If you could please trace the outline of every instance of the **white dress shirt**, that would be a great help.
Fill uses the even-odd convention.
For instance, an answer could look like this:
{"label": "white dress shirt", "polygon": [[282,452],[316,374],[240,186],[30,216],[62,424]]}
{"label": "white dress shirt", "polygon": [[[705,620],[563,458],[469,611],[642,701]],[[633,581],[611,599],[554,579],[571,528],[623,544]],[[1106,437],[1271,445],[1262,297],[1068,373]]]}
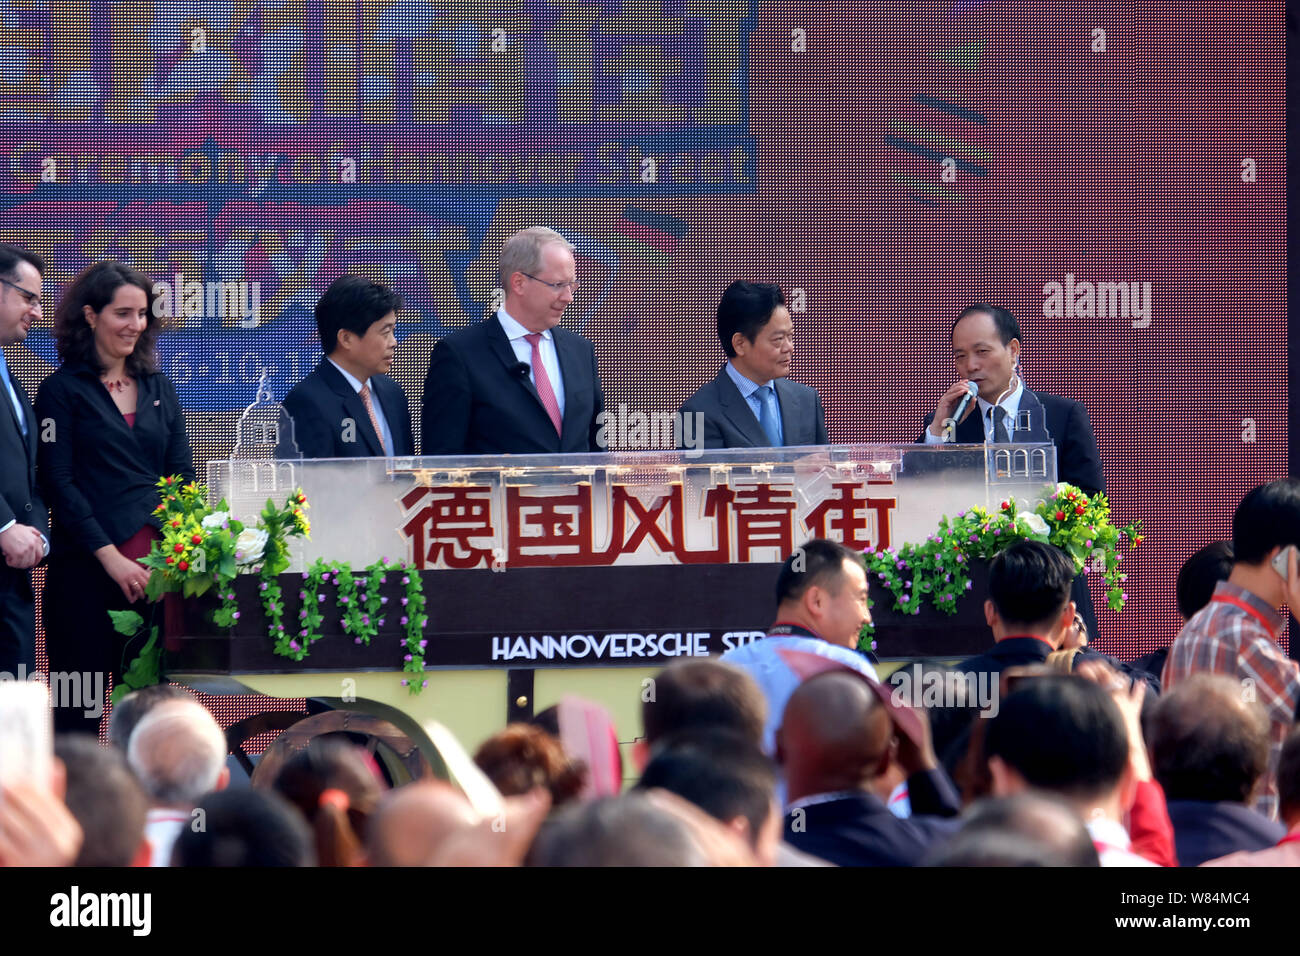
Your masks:
{"label": "white dress shirt", "polygon": [[[536,377],[532,365],[532,347],[525,337],[531,332],[510,315],[502,305],[498,311],[498,319],[518,360],[529,366],[529,378],[536,387]],[[562,377],[552,331],[548,329],[541,333],[541,338],[538,344],[543,364],[555,396],[560,414],[563,420],[566,403]]]}
{"label": "white dress shirt", "polygon": [[[1015,389],[998,404],[1006,413],[1005,423],[1009,439],[1014,436],[1016,419],[1024,389],[1023,384],[1018,378]],[[984,429],[985,440],[990,442],[995,441],[994,432],[995,425],[992,419],[991,411],[993,404],[977,396],[978,409]],[[923,443],[931,445],[944,443],[943,437],[933,435],[927,426]]]}

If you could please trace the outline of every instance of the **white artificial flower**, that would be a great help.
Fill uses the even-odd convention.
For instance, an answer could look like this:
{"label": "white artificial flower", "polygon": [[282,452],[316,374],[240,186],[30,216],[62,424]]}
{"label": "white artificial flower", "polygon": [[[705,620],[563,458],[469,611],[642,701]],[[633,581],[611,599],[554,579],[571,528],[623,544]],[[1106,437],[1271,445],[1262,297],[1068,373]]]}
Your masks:
{"label": "white artificial flower", "polygon": [[1036,513],[1030,512],[1026,512],[1018,515],[1016,520],[1033,534],[1040,535],[1049,535],[1049,527],[1043,518]]}
{"label": "white artificial flower", "polygon": [[265,529],[255,528],[246,528],[240,534],[236,541],[237,562],[242,565],[247,565],[255,563],[261,559],[269,536]]}
{"label": "white artificial flower", "polygon": [[230,513],[224,511],[211,513],[202,519],[201,526],[205,531],[215,531],[221,529],[223,525],[230,520]]}

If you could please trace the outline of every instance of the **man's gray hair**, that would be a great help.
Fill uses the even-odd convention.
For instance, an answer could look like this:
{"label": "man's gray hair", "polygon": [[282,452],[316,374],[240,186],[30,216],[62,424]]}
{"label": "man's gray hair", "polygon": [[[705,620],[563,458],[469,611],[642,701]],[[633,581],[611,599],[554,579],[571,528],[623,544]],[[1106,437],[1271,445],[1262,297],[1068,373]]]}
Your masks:
{"label": "man's gray hair", "polygon": [[572,254],[576,247],[555,230],[540,225],[521,230],[510,237],[503,246],[500,258],[498,277],[501,289],[509,291],[509,277],[516,272],[535,274],[540,266],[542,250],[545,246],[554,243],[560,244]]}
{"label": "man's gray hair", "polygon": [[128,748],[128,762],[137,775],[153,803],[160,806],[194,806],[201,797],[215,789],[225,764],[227,751],[224,733],[210,713],[197,700],[178,700],[162,702],[148,712],[131,733]]}

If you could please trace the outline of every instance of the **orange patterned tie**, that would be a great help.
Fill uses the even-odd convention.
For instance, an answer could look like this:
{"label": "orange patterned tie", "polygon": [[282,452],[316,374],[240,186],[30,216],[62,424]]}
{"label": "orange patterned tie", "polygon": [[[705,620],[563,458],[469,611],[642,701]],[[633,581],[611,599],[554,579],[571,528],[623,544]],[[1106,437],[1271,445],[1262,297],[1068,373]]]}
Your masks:
{"label": "orange patterned tie", "polygon": [[368,414],[369,418],[384,454],[388,454],[389,450],[384,444],[383,435],[371,401],[369,385],[368,382],[362,385],[359,394]]}

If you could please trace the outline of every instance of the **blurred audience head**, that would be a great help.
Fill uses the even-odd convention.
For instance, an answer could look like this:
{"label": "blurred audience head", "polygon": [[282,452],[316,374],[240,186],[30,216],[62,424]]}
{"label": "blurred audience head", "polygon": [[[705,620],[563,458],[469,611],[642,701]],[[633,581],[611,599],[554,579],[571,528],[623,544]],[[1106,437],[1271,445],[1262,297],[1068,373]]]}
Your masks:
{"label": "blurred audience head", "polygon": [[1244,700],[1240,681],[1223,675],[1197,673],[1178,684],[1156,701],[1144,726],[1154,775],[1164,790],[1167,800],[1249,802],[1255,787],[1267,769],[1270,741],[1270,720],[1264,708],[1252,700]]}
{"label": "blurred audience head", "polygon": [[538,787],[544,787],[550,792],[553,806],[560,806],[576,798],[582,791],[585,775],[584,765],[570,760],[559,740],[540,727],[527,724],[511,724],[482,744],[473,759],[502,795],[523,795]]}
{"label": "blurred audience head", "polygon": [[708,659],[688,659],[674,662],[660,672],[642,695],[642,717],[644,741],[638,743],[637,752],[643,766],[651,749],[661,740],[672,735],[693,731],[732,731],[757,745],[761,744],[767,713],[766,700],[757,685],[747,673],[731,665]]}
{"label": "blurred audience head", "polygon": [[110,744],[126,751],[131,733],[141,720],[153,707],[165,701],[178,699],[195,700],[194,696],[181,685],[172,683],[159,683],[129,693],[113,706],[110,716],[108,738]]}
{"label": "blurred audience head", "polygon": [[190,825],[182,830],[173,847],[172,866],[214,868],[241,867],[310,867],[316,864],[311,834],[308,825],[294,807],[276,793],[258,789],[240,789],[213,792],[200,797],[194,811],[202,811],[202,826]]}
{"label": "blurred audience head", "polygon": [[895,753],[893,721],[883,704],[859,676],[831,671],[806,680],[790,695],[776,739],[778,762],[783,766],[789,802],[813,794],[870,789],[875,780],[888,772]]}
{"label": "blurred audience head", "polygon": [[474,826],[480,819],[463,794],[449,784],[439,781],[420,781],[398,788],[383,795],[369,823],[366,845],[366,857],[370,866],[391,867],[414,867],[431,865],[445,842],[460,829]]}
{"label": "blurred audience head", "polygon": [[1023,793],[1010,796],[987,798],[976,803],[965,812],[963,826],[953,837],[939,845],[924,861],[929,866],[988,867],[1048,866],[1057,867],[1099,867],[1099,857],[1091,837],[1077,811],[1069,805],[1046,794]]}
{"label": "blurred audience head", "polygon": [[633,792],[622,796],[604,798],[562,808],[541,826],[527,859],[527,865],[546,867],[672,867],[709,865],[709,859],[684,820],[660,807],[645,792]]}
{"label": "blurred audience head", "polygon": [[989,570],[989,591],[985,606],[985,619],[999,641],[1006,636],[1033,635],[1045,638],[1059,648],[1074,623],[1076,609],[1069,597],[1075,574],[1073,561],[1059,547],[1035,541],[1020,541],[999,553],[992,561]]}
{"label": "blurred audience head", "polygon": [[761,865],[775,865],[782,832],[782,814],[775,798],[776,768],[753,740],[733,732],[705,731],[688,733],[669,738],[658,745],[638,784],[638,789],[660,788],[680,796],[730,828],[746,841]]}
{"label": "blurred audience head", "polygon": [[368,821],[377,806],[383,787],[359,749],[347,739],[322,735],[314,739],[304,748],[293,754],[282,766],[272,788],[291,803],[305,818],[313,830],[317,858],[320,866],[353,866],[360,861]]}
{"label": "blurred audience head", "polygon": [[1117,705],[1100,685],[1077,676],[1049,675],[1023,680],[1002,702],[998,714],[987,722],[984,744],[995,795],[1006,796],[1031,788],[1059,794],[1085,813],[1098,806],[1114,804],[1127,777],[1129,747],[1127,731]]}
{"label": "blurred audience head", "polygon": [[127,765],[125,756],[120,750],[101,747],[95,738],[84,734],[56,735],[53,749],[66,768],[65,804],[82,828],[84,839],[74,865],[86,867],[124,867],[148,861],[148,848],[144,834],[149,801],[138,780]]}
{"label": "blurred audience head", "polygon": [[1219,581],[1227,580],[1231,573],[1234,561],[1232,542],[1218,541],[1203,547],[1190,556],[1179,571],[1176,581],[1176,595],[1179,612],[1184,619],[1189,619],[1208,604]]}
{"label": "blurred audience head", "polygon": [[225,788],[229,779],[229,770],[225,764],[227,752],[224,734],[208,710],[194,700],[178,699],[157,704],[140,721],[131,733],[127,751],[129,764],[140,780],[154,807],[192,808],[202,794]]}

